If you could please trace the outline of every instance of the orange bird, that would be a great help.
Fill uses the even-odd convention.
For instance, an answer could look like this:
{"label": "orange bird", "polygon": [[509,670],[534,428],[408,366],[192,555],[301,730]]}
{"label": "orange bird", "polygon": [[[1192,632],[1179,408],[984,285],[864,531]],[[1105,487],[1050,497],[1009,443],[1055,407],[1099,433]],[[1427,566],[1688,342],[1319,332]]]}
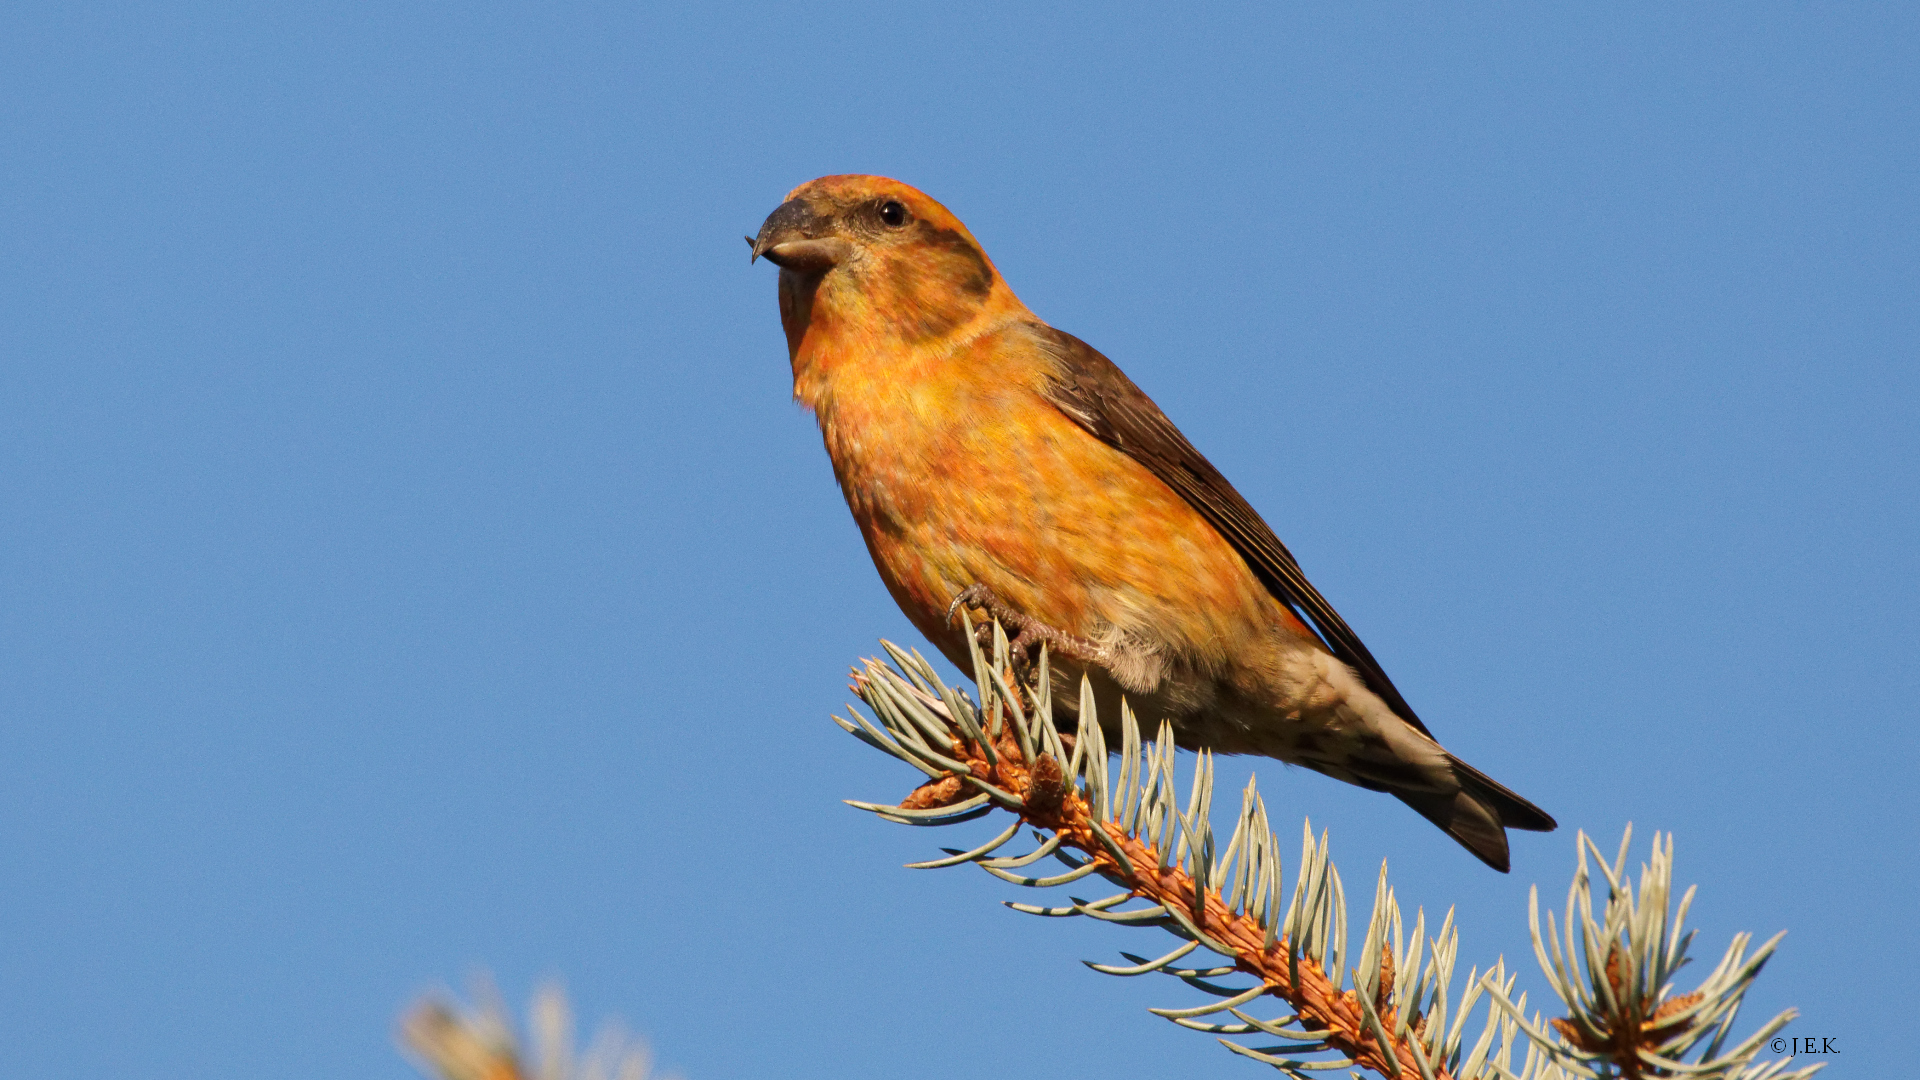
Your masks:
{"label": "orange bird", "polygon": [[780,266],[778,295],[798,401],[816,415],[835,475],[886,587],[916,628],[963,670],[969,669],[967,642],[951,616],[961,603],[993,613],[1027,647],[1046,641],[1059,702],[1075,708],[1082,673],[1091,679],[1101,715],[1116,718],[1122,693],[1144,716],[1169,718],[1181,746],[1271,756],[1402,800],[1498,871],[1510,868],[1505,828],[1551,831],[1553,818],[1440,747],[1351,628],[1310,583],[1268,524],[1106,356],[1038,318],[1016,297],[966,227],[941,204],[900,181],[843,174],[816,179],[793,190],[750,241],[754,253]]}

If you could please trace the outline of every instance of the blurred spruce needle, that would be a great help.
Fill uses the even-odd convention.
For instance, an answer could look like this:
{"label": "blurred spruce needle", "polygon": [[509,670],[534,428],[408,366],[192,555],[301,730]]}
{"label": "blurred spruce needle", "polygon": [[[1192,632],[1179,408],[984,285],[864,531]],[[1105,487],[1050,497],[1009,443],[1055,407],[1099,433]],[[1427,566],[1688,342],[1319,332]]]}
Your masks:
{"label": "blurred spruce needle", "polygon": [[649,1080],[651,1057],[645,1046],[625,1034],[617,1025],[607,1025],[583,1054],[575,1052],[572,1019],[564,991],[552,984],[538,990],[529,1009],[530,1046],[523,1048],[503,1001],[488,979],[475,979],[474,1008],[464,1008],[447,993],[426,994],[402,1016],[397,1036],[401,1046],[426,1076],[439,1080]]}

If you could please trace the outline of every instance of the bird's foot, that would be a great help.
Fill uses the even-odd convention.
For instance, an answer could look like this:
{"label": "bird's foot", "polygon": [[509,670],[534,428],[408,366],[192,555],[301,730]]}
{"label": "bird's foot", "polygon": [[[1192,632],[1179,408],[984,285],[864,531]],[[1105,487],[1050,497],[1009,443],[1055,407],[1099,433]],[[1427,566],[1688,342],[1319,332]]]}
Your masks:
{"label": "bird's foot", "polygon": [[[983,610],[1004,627],[1013,627],[1018,635],[1009,642],[1008,654],[1017,666],[1025,667],[1031,663],[1041,643],[1045,643],[1052,655],[1063,656],[1085,663],[1100,663],[1104,652],[1097,644],[1050,626],[1007,605],[987,586],[976,582],[957,594],[950,605],[946,618],[950,623],[962,607]],[[983,648],[991,646],[992,624],[983,623],[974,629]]]}

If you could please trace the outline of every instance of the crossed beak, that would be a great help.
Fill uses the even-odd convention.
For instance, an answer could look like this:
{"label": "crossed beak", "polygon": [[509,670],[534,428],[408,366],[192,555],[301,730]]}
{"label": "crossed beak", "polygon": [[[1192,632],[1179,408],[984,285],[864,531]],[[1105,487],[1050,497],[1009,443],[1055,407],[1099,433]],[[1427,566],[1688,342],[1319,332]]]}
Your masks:
{"label": "crossed beak", "polygon": [[852,245],[844,239],[830,235],[830,223],[822,219],[804,200],[794,199],[781,204],[765,221],[757,237],[746,238],[752,250],[751,262],[763,256],[784,269],[804,273],[824,273],[845,259],[852,250]]}

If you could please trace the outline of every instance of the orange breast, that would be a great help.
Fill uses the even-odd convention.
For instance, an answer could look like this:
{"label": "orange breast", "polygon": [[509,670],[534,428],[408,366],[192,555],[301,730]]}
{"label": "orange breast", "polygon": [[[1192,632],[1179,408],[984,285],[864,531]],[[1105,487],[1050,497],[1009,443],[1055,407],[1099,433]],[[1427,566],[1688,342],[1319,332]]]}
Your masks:
{"label": "orange breast", "polygon": [[1180,654],[1225,659],[1249,634],[1271,634],[1276,623],[1290,620],[1229,546],[1196,511],[1140,464],[1093,438],[1048,402],[1038,389],[1048,365],[1022,333],[1003,331],[979,336],[951,355],[837,355],[816,408],[836,474],[885,584],[917,628],[951,656],[965,647],[943,618],[954,595],[972,583],[984,583],[1015,608],[1067,633],[1088,636],[1106,624],[1149,629]]}

